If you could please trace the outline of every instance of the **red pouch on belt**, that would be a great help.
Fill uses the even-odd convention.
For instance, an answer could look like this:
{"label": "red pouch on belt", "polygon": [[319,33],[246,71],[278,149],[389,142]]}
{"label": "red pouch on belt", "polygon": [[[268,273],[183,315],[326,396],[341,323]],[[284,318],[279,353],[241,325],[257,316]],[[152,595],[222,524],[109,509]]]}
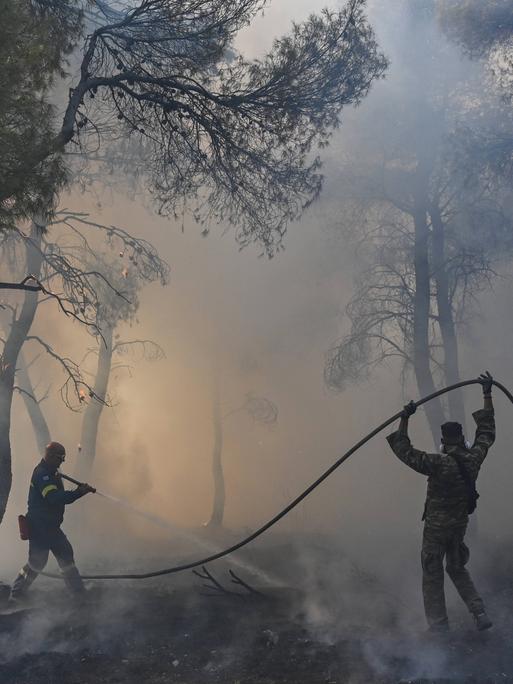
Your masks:
{"label": "red pouch on belt", "polygon": [[21,540],[30,540],[30,535],[29,522],[25,515],[19,515],[18,518],[20,536]]}

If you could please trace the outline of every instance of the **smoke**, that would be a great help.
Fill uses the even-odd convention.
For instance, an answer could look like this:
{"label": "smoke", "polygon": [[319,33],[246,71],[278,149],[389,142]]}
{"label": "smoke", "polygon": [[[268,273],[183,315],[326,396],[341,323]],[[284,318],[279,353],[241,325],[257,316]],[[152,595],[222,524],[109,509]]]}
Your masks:
{"label": "smoke", "polygon": [[[276,513],[374,426],[396,412],[407,399],[418,397],[412,382],[403,392],[398,362],[373,371],[370,380],[335,396],[323,383],[324,352],[349,328],[343,313],[362,261],[351,243],[340,238],[341,200],[348,192],[345,179],[362,191],[355,168],[346,164],[360,142],[364,162],[378,133],[391,150],[406,130],[399,125],[401,112],[429,86],[441,86],[439,50],[445,55],[443,80],[475,79],[480,67],[460,57],[426,18],[415,27],[403,1],[368,3],[380,42],[391,59],[390,72],[358,109],[344,114],[342,125],[325,157],[326,189],[320,201],[287,233],[286,250],[273,260],[258,259],[254,247],[238,252],[231,230],[214,229],[206,239],[188,215],[178,222],[164,221],[118,190],[100,206],[90,196],[72,192],[62,202],[150,239],[171,266],[171,283],[165,289],[153,283],[142,292],[138,324],[120,331],[123,337],[152,338],[164,348],[167,358],[152,364],[138,361],[130,373],[115,371],[110,387],[115,406],[104,410],[93,478],[95,486],[205,540],[183,544],[174,536],[117,509],[112,502],[85,497],[67,511],[65,524],[82,570],[145,571],[195,557],[245,535]],[[420,590],[420,539],[425,480],[396,461],[381,435],[359,452],[242,558],[245,570],[265,585],[270,577],[302,590],[292,612],[319,642],[332,646],[351,631],[362,630],[363,658],[374,673],[385,676],[397,654],[406,652],[403,675],[410,679],[443,677],[451,657],[446,648],[407,637],[424,629]],[[497,397],[498,439],[480,475],[479,533],[472,547],[472,565],[477,584],[492,592],[488,552],[493,545],[510,542],[511,407]],[[478,295],[480,306],[460,337],[462,376],[473,377],[487,367],[507,386],[513,387],[510,358],[511,323],[510,278],[497,281],[496,291]],[[24,511],[30,473],[39,458],[22,401],[16,398],[12,430],[14,485],[6,518],[0,529],[3,577],[8,580],[25,561],[26,547],[16,537],[16,515]],[[213,440],[211,388],[213,374],[217,375],[223,411],[223,460],[226,483],[226,526],[231,534],[213,543],[201,526],[209,519],[212,503],[211,457]],[[269,10],[239,37],[238,48],[256,56],[290,24],[322,6],[318,1],[273,2]],[[39,371],[41,384],[52,383],[51,395],[43,405],[54,438],[66,444],[68,455],[63,471],[73,473],[82,416],[72,414],[58,401],[59,371],[46,362]],[[67,634],[48,640],[57,630],[54,618],[42,611],[29,620],[15,637],[3,635],[0,650],[28,653],[46,649],[64,653],[68,647]],[[51,306],[38,314],[35,330],[72,358],[81,359],[92,340]],[[276,425],[260,425],[243,413],[228,416],[250,391],[273,400],[279,411]],[[108,637],[109,616],[136,613],[137,584],[132,600],[115,592],[95,619],[95,645]],[[439,122],[421,118],[422,128],[408,127],[407,133],[427,147],[440,135]],[[431,442],[421,410],[411,426],[414,444],[429,449]],[[470,388],[465,395],[468,411],[481,407],[480,389]],[[450,611],[461,611],[457,597],[450,594]],[[63,630],[69,616],[64,612],[59,620]],[[376,112],[387,110],[387,115],[378,120]]]}

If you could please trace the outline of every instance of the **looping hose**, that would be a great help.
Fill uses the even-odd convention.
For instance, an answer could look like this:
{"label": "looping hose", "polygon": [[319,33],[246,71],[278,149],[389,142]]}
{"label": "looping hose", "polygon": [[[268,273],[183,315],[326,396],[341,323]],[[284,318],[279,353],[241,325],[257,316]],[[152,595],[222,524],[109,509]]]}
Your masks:
{"label": "looping hose", "polygon": [[[401,417],[402,409],[369,433],[344,454],[315,481],[280,512],[254,532],[237,543],[223,550],[199,560],[151,572],[139,574],[111,574],[81,575],[84,580],[106,580],[115,579],[124,580],[147,579],[172,574],[202,566],[226,556],[245,546],[260,536],[283,518],[311,493],[353,454],[375,436],[395,421]],[[457,383],[437,391],[415,402],[415,406],[420,406],[441,395],[463,387],[475,384],[481,384],[480,380],[474,379]],[[502,384],[494,380],[493,385],[500,389],[513,404],[513,394]],[[42,572],[42,575],[56,579],[63,579],[60,575]]]}

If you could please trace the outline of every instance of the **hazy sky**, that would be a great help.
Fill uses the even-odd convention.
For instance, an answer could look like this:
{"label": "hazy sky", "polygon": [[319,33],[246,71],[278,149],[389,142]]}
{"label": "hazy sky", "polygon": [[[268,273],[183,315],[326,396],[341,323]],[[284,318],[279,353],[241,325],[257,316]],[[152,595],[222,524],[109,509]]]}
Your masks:
{"label": "hazy sky", "polygon": [[[270,262],[253,247],[239,252],[231,229],[213,228],[208,239],[185,216],[184,227],[160,218],[120,192],[97,207],[95,199],[72,192],[62,200],[65,206],[87,211],[103,222],[116,224],[153,241],[172,268],[169,287],[149,286],[141,296],[140,324],[122,332],[124,337],[152,338],[165,349],[166,359],[154,364],[136,363],[132,379],[121,373],[113,385],[116,406],[103,412],[95,476],[97,487],[128,497],[154,513],[194,527],[209,518],[212,490],[210,461],[212,445],[210,376],[217,371],[225,412],[242,404],[249,390],[271,398],[279,408],[279,419],[273,427],[258,426],[242,414],[226,419],[224,454],[227,489],[227,524],[232,527],[255,526],[274,514],[374,425],[398,410],[403,400],[397,368],[380,370],[370,382],[335,396],[323,384],[324,353],[348,326],[342,312],[351,295],[355,263],[352,249],[334,237],[333,225],[337,222],[337,184],[330,175],[323,198],[286,234],[286,250]],[[378,558],[401,539],[404,549],[414,549],[420,534],[425,481],[397,461],[381,437],[347,463],[285,523],[304,531],[327,528],[344,544]],[[508,344],[490,351],[489,336],[482,333],[485,323],[500,332],[499,339],[511,339],[510,303],[499,287],[463,350],[463,376],[475,375],[487,366],[507,383],[511,375]],[[24,509],[30,471],[38,457],[22,402],[16,398],[13,429],[14,486],[5,524],[0,527],[0,547],[8,548],[13,565],[22,560],[26,547],[15,539],[15,518]],[[298,0],[277,0],[237,39],[238,48],[253,57],[263,53],[293,20],[300,21],[326,3]],[[499,442],[481,477],[480,524],[485,534],[492,535],[497,519],[505,531],[510,509],[498,504],[493,492],[505,490],[499,472],[504,468],[513,473],[501,427]],[[37,329],[51,336],[54,346],[80,360],[88,344],[87,334],[53,310],[38,315]],[[52,437],[67,444],[70,471],[79,437],[80,416],[70,414],[54,396],[46,402]],[[364,113],[384,88],[393,87],[393,63],[389,81],[381,84],[360,109],[347,114],[349,122]],[[47,376],[58,389],[60,374],[50,366],[39,370],[43,385]],[[415,419],[414,434],[431,446],[422,418]],[[480,389],[468,390],[468,410],[480,407]],[[343,150],[345,130],[343,125],[332,149]],[[337,156],[330,152],[326,169],[336,172]],[[94,502],[89,498],[77,503],[75,510],[86,511]],[[109,516],[109,504],[97,500],[93,505]],[[392,52],[390,27],[380,33]],[[504,401],[498,415],[505,420]],[[93,527],[87,534],[93,537],[99,531]],[[80,559],[80,537],[75,541]]]}

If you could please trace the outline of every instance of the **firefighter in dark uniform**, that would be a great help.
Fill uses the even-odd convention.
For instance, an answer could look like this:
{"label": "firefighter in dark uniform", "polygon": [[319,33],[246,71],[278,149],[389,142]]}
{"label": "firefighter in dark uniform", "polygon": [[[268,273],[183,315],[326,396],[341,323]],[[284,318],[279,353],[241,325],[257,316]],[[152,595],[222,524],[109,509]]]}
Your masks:
{"label": "firefighter in dark uniform", "polygon": [[29,553],[28,562],[20,571],[11,589],[11,600],[16,601],[24,594],[40,572],[45,568],[50,550],[57,560],[67,586],[76,596],[84,593],[83,581],[75,565],[72,546],[60,527],[63,521],[65,507],[95,489],[86,484],[79,485],[75,490],[65,490],[61,478],[56,471],[65,459],[65,450],[62,444],[51,442],[46,448],[44,457],[33,471],[29,491],[27,520],[29,528]]}
{"label": "firefighter in dark uniform", "polygon": [[398,430],[390,435],[387,439],[392,449],[399,459],[418,473],[429,476],[424,516],[425,523],[422,548],[423,594],[426,617],[431,631],[448,631],[449,627],[444,594],[444,558],[447,572],[462,599],[473,616],[478,630],[488,629],[493,625],[485,611],[484,605],[465,566],[469,559],[469,551],[464,541],[469,515],[475,508],[478,496],[475,485],[480,468],[495,439],[494,411],[491,394],[493,378],[487,372],[479,377],[484,393],[484,407],[473,414],[477,427],[474,442],[471,446],[465,442],[461,425],[453,421],[441,425],[442,437],[441,453],[428,453],[414,449],[407,434],[409,417],[417,410],[413,401],[405,405]]}

